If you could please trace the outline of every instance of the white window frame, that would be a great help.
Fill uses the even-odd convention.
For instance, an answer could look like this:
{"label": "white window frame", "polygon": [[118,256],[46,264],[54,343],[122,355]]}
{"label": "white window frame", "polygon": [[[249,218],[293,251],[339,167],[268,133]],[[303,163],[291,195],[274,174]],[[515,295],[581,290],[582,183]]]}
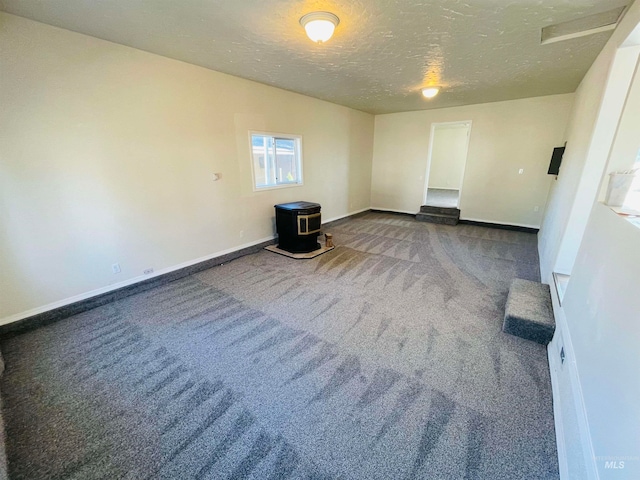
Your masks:
{"label": "white window frame", "polygon": [[[252,176],[252,187],[254,192],[286,188],[303,186],[303,165],[302,142],[302,136],[300,135],[279,133],[272,132],[256,131],[250,131],[248,136],[249,142],[249,152]],[[268,136],[277,139],[293,140],[295,144],[294,150],[297,154],[298,168],[298,182],[290,182],[272,185],[260,186],[256,185],[255,161],[253,155],[253,135],[264,136]]]}

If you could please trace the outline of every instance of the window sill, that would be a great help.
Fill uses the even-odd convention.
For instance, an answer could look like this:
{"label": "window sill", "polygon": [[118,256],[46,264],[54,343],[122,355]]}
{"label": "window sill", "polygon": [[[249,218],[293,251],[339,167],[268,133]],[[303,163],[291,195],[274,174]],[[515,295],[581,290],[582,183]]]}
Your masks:
{"label": "window sill", "polygon": [[281,189],[286,188],[300,187],[303,186],[303,183],[295,183],[293,184],[288,184],[271,186],[261,187],[255,187],[254,185],[253,191],[256,192],[260,192],[264,191]]}
{"label": "window sill", "polygon": [[607,207],[618,216],[622,218],[637,228],[640,228],[640,212],[634,211],[636,210],[626,209],[622,207],[616,207],[602,204]]}

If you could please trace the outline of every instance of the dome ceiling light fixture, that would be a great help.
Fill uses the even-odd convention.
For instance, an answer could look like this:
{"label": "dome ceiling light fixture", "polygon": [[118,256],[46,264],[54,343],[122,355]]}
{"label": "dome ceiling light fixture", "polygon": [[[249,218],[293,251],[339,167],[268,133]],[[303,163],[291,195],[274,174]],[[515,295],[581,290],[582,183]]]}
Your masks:
{"label": "dome ceiling light fixture", "polygon": [[422,89],[422,94],[425,98],[430,99],[434,97],[438,94],[440,90],[439,87],[427,87]]}
{"label": "dome ceiling light fixture", "polygon": [[331,38],[336,27],[340,21],[337,16],[329,12],[311,12],[300,18],[300,23],[304,28],[309,38],[313,41],[319,44],[326,42]]}

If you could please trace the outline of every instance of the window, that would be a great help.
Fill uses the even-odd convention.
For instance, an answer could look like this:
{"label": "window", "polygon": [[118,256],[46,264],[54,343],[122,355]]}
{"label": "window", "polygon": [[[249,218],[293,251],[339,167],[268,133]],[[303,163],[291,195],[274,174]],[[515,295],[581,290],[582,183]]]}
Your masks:
{"label": "window", "polygon": [[255,190],[262,189],[301,185],[302,181],[301,156],[301,136],[251,132],[252,166]]}

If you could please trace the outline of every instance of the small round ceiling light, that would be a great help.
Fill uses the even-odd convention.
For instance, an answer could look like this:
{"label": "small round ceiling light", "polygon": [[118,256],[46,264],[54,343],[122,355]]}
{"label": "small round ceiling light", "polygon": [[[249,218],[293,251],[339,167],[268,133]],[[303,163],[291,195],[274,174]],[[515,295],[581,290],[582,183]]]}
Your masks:
{"label": "small round ceiling light", "polygon": [[332,36],[336,26],[339,24],[339,18],[335,15],[329,12],[313,12],[307,14],[300,18],[300,24],[304,27],[308,37],[313,41],[320,44],[329,40]]}
{"label": "small round ceiling light", "polygon": [[437,87],[428,87],[422,89],[422,95],[426,98],[430,99],[434,97],[439,94],[440,89]]}

